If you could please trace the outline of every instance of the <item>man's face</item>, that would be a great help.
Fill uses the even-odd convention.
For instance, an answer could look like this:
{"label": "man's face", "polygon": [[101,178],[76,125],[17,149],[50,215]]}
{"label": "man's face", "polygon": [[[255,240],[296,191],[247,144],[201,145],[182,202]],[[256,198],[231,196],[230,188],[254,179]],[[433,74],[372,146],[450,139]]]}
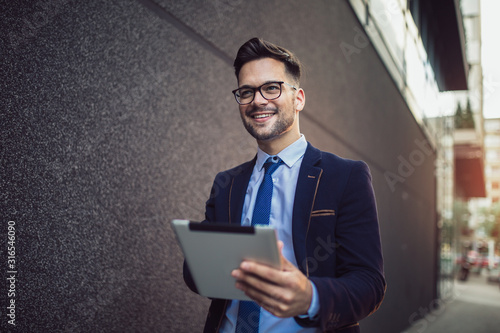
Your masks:
{"label": "man's face", "polygon": [[[259,141],[267,141],[281,138],[285,136],[296,135],[300,135],[298,125],[298,113],[304,105],[300,103],[296,103],[297,97],[297,93],[304,94],[300,88],[298,92],[287,84],[282,84],[282,92],[279,98],[272,100],[267,100],[257,91],[253,100],[250,104],[244,105],[239,105],[240,114],[245,127],[250,134]],[[239,87],[258,87],[265,83],[275,81],[283,81],[293,85],[295,84],[286,73],[284,63],[271,58],[264,58],[246,63],[241,69],[238,77]]]}

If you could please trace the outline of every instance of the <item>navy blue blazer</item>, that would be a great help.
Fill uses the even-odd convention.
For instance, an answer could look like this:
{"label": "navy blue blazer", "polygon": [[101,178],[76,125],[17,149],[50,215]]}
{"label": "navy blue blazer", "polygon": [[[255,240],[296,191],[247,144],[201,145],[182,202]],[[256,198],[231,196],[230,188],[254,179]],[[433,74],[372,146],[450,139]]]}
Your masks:
{"label": "navy blue blazer", "polygon": [[[383,261],[375,199],[368,167],[364,162],[344,159],[333,154],[321,151],[308,144],[299,173],[293,210],[292,234],[295,257],[299,268],[317,287],[320,305],[318,320],[313,321],[306,319],[294,318],[300,325],[306,327],[317,326],[324,332],[359,332],[359,321],[375,311],[380,305],[385,293],[386,284],[383,271]],[[240,224],[243,205],[246,191],[255,163],[255,158],[235,168],[219,173],[215,178],[210,197],[206,204],[206,223],[214,222]],[[217,332],[225,313],[229,300],[213,299],[207,317],[204,332]],[[184,264],[184,279],[189,288],[196,292],[196,288],[186,264]]]}

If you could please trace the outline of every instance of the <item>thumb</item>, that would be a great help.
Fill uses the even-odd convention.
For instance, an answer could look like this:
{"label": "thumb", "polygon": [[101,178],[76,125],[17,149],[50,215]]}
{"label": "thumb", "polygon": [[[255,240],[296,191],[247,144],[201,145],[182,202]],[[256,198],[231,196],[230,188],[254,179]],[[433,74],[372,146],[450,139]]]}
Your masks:
{"label": "thumb", "polygon": [[284,270],[288,271],[292,268],[295,268],[295,266],[289,261],[284,257],[283,253],[284,243],[280,240],[278,240],[277,244],[280,255],[281,263],[281,269]]}
{"label": "thumb", "polygon": [[278,249],[280,254],[282,254],[282,252],[284,245],[283,241],[279,240],[277,242]]}

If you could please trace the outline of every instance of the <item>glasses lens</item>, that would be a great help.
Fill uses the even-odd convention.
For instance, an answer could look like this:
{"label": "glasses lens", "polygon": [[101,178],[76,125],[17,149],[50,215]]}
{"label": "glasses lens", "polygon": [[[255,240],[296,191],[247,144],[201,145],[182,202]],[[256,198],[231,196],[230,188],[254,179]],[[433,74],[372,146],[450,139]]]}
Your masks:
{"label": "glasses lens", "polygon": [[253,99],[254,95],[254,91],[253,89],[245,88],[241,88],[243,89],[238,89],[235,93],[236,98],[239,103],[242,104],[246,104],[250,103]]}
{"label": "glasses lens", "polygon": [[275,99],[279,97],[281,93],[281,85],[280,83],[276,83],[272,82],[274,83],[269,83],[264,85],[261,87],[261,91],[263,95],[263,97],[269,100]]}

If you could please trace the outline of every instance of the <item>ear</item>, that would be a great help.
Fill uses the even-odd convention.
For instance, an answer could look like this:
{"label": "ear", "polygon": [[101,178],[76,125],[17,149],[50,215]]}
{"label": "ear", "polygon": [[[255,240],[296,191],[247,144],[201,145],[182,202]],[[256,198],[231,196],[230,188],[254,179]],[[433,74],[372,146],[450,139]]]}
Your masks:
{"label": "ear", "polygon": [[297,92],[297,97],[296,95],[295,103],[296,111],[299,112],[303,110],[305,105],[305,93],[303,89],[301,88],[299,88]]}

